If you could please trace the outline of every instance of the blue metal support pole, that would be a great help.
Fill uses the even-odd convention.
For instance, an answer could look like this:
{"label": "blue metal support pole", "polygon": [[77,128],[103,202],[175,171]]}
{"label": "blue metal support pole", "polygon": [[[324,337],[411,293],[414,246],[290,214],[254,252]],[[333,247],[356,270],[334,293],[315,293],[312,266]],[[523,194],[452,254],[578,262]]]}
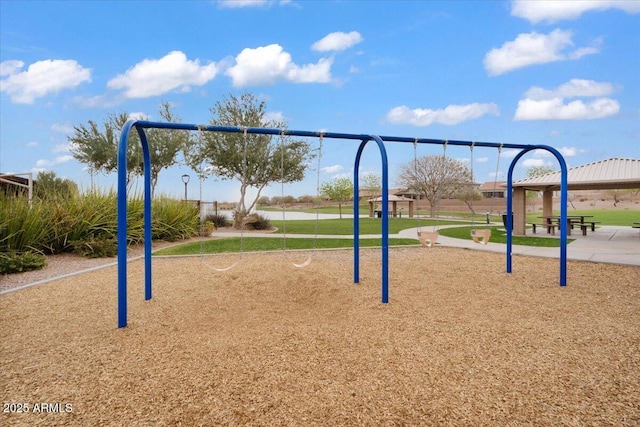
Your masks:
{"label": "blue metal support pole", "polygon": [[359,168],[362,153],[368,141],[369,140],[363,140],[358,148],[354,165],[354,175],[353,179],[354,185],[354,196],[353,207],[354,211],[353,226],[354,262],[353,264],[354,270],[353,274],[354,278],[354,283],[359,283],[360,265],[360,252],[359,238],[360,234],[359,225]]}
{"label": "blue metal support pole", "polygon": [[[318,137],[361,141],[356,160],[354,183],[356,192],[359,185],[358,178],[360,158],[363,149],[368,141],[375,140],[380,150],[382,163],[382,298],[383,303],[388,303],[388,162],[384,142],[392,142],[467,146],[520,149],[524,151],[513,161],[509,171],[507,208],[510,213],[512,209],[511,187],[513,166],[524,152],[534,149],[544,149],[553,153],[561,164],[562,169],[561,204],[561,220],[566,224],[567,208],[567,176],[566,165],[560,153],[550,147],[518,144],[431,139],[344,133],[273,129],[269,128],[247,128],[235,126],[200,126],[195,124],[155,122],[130,120],[122,128],[118,150],[118,226],[117,230],[118,252],[118,327],[124,327],[127,323],[127,150],[129,132],[135,127],[141,139],[144,165],[144,228],[145,280],[145,299],[152,299],[151,247],[152,243],[151,216],[151,161],[147,138],[144,129],[150,128],[195,131],[201,130],[215,132],[241,133],[269,135],[282,135],[306,137]],[[354,199],[354,283],[359,283],[359,208],[358,201]],[[566,226],[562,228],[561,241],[561,286],[566,285]],[[511,273],[512,219],[507,215],[507,271]]]}
{"label": "blue metal support pole", "polygon": [[561,197],[561,211],[560,222],[561,226],[560,247],[560,263],[559,282],[560,286],[566,286],[567,280],[567,227],[568,177],[568,172],[566,163],[563,157],[557,150],[552,147],[544,145],[539,145],[535,146],[528,146],[515,156],[510,165],[507,177],[507,218],[506,225],[507,229],[506,250],[506,273],[512,273],[512,246],[513,220],[512,216],[513,210],[513,187],[512,183],[513,179],[513,171],[516,164],[521,157],[529,151],[539,149],[548,151],[554,155],[560,164],[561,172],[561,181],[560,185]]}
{"label": "blue metal support pole", "polygon": [[151,262],[152,237],[151,218],[152,203],[151,186],[151,162],[148,141],[143,128],[136,126],[136,121],[128,121],[123,127],[119,140],[117,170],[118,174],[117,231],[118,279],[118,328],[127,326],[127,153],[129,132],[135,127],[140,137],[143,154],[144,182],[144,235],[145,279],[145,299],[149,300],[152,296],[152,284],[151,279],[152,275]]}
{"label": "blue metal support pole", "polygon": [[145,292],[145,300],[150,300],[152,297],[152,259],[151,255],[152,249],[152,202],[151,179],[151,167],[149,146],[147,137],[144,129],[137,127],[137,130],[140,137],[143,152],[144,180],[144,238]]}
{"label": "blue metal support pole", "polygon": [[354,197],[354,283],[359,283],[359,208],[358,203],[359,179],[358,181],[360,161],[363,151],[367,143],[372,139],[377,143],[381,155],[382,171],[382,214],[381,223],[382,251],[382,261],[381,272],[382,276],[381,291],[381,303],[388,303],[389,294],[388,285],[388,257],[389,241],[388,232],[389,228],[388,207],[388,164],[387,155],[383,140],[376,135],[372,135],[367,139],[363,139],[358,149],[354,165],[354,190],[356,197]]}
{"label": "blue metal support pole", "polygon": [[124,125],[120,135],[117,166],[118,178],[117,222],[117,246],[118,268],[118,327],[121,328],[127,326],[127,173],[127,156],[128,136],[135,122],[129,121]]}

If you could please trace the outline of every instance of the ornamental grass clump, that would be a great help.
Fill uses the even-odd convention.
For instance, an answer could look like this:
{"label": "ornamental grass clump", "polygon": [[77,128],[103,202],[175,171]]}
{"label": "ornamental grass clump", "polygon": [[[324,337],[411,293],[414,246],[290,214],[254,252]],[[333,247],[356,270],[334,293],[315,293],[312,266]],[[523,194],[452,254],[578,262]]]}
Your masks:
{"label": "ornamental grass clump", "polygon": [[221,228],[228,227],[232,225],[232,223],[228,217],[226,215],[222,214],[209,214],[204,217],[204,221],[206,222],[210,222],[214,224],[215,228]]}
{"label": "ornamental grass clump", "polygon": [[[94,191],[76,195],[58,194],[52,191],[31,201],[24,195],[10,195],[0,194],[0,252],[4,253],[3,261],[4,271],[24,271],[32,266],[44,265],[44,259],[32,261],[37,256],[70,252],[89,257],[111,257],[117,254],[117,193],[113,191],[106,192]],[[152,224],[153,238],[171,241],[188,238],[197,235],[199,231],[199,214],[197,206],[166,197],[160,197],[152,201]],[[144,207],[143,198],[137,194],[132,194],[127,201],[127,245],[141,244],[144,240]]]}
{"label": "ornamental grass clump", "polygon": [[30,204],[26,197],[14,196],[3,196],[0,196],[0,252],[6,253],[11,252],[18,252],[33,251],[38,252],[44,249],[43,241],[46,235],[48,226],[47,217],[48,213],[46,205],[37,200]]}
{"label": "ornamental grass clump", "polygon": [[166,197],[161,197],[154,200],[152,204],[152,221],[153,239],[158,239],[168,241],[175,241],[181,239],[186,239],[198,235],[200,227],[199,220],[199,210],[197,206],[193,204]]}

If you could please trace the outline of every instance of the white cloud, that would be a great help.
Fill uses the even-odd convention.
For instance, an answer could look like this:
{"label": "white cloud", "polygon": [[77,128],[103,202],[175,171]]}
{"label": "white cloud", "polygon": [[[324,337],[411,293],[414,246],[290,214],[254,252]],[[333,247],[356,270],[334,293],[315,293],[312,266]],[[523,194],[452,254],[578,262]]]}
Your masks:
{"label": "white cloud", "polygon": [[343,172],[345,173],[339,173],[332,176],[333,181],[334,180],[348,178],[346,179],[351,179],[353,178],[352,174],[348,172]]}
{"label": "white cloud", "polygon": [[526,159],[522,162],[522,166],[529,168],[530,167],[541,167],[546,165],[547,163],[544,159],[540,158],[528,158],[530,159]]}
{"label": "white cloud", "polygon": [[522,150],[514,149],[503,149],[501,152],[500,157],[503,158],[507,159],[510,158],[515,158],[521,151]]}
{"label": "white cloud", "polygon": [[568,82],[561,85],[557,88],[552,90],[546,90],[540,87],[532,87],[524,94],[528,99],[540,100],[558,98],[589,97],[600,97],[609,95],[614,92],[614,88],[613,84],[605,82],[597,82],[592,80],[578,79],[573,79]]}
{"label": "white cloud", "polygon": [[312,50],[321,52],[334,51],[340,51],[345,50],[363,41],[363,39],[360,33],[356,31],[352,31],[348,33],[340,32],[335,32],[331,33],[314,43],[311,47]]}
{"label": "white cloud", "polygon": [[292,62],[291,55],[277,44],[253,48],[245,48],[235,58],[236,64],[227,70],[226,74],[232,78],[234,87],[239,87],[274,84],[279,81],[286,81],[296,83],[326,83],[331,81],[330,69],[333,62],[332,59],[321,58],[318,63],[299,66]]}
{"label": "white cloud", "polygon": [[25,66],[22,61],[11,60],[0,63],[0,73],[4,78],[0,82],[0,91],[5,92],[11,96],[12,101],[16,103],[31,104],[38,98],[57,93],[62,90],[75,88],[82,83],[91,81],[91,70],[80,65],[74,60],[48,60],[38,61],[30,65],[26,71],[19,71]]}
{"label": "white cloud", "polygon": [[500,48],[494,48],[485,55],[484,65],[489,75],[496,76],[516,69],[538,64],[577,59],[587,54],[592,54],[600,52],[597,46],[601,43],[600,39],[596,40],[593,46],[576,49],[567,53],[562,53],[568,48],[573,47],[572,32],[557,29],[548,34],[540,34],[535,32],[519,34],[514,41],[505,42]]}
{"label": "white cloud", "polygon": [[322,167],[321,170],[323,173],[332,174],[338,173],[344,169],[343,166],[339,165],[334,165],[330,166]]}
{"label": "white cloud", "polygon": [[68,123],[61,124],[57,123],[54,123],[50,128],[52,131],[66,134],[70,134],[73,133],[74,129],[73,125],[72,125]]}
{"label": "white cloud", "polygon": [[65,155],[63,156],[59,156],[54,159],[55,160],[39,159],[36,163],[35,169],[36,168],[41,170],[45,168],[58,164],[65,163],[73,159],[73,156],[69,155]]}
{"label": "white cloud", "polygon": [[64,144],[57,144],[52,148],[51,152],[53,153],[70,152],[72,144],[68,143]]}
{"label": "white cloud", "polygon": [[[525,94],[525,98],[519,101],[514,120],[589,120],[607,117],[617,114],[620,109],[620,104],[615,100],[604,96],[614,93],[614,86],[610,83],[579,79],[573,79],[550,91],[539,87],[532,87]],[[578,99],[566,103],[565,98],[576,98],[578,97],[596,97],[596,99],[589,101]]]}
{"label": "white cloud", "polygon": [[269,7],[275,4],[282,6],[287,5],[292,3],[292,0],[228,0],[218,0],[217,2],[220,8],[238,8],[261,7]]}
{"label": "white cloud", "polygon": [[119,97],[115,97],[111,95],[97,95],[89,97],[81,96],[74,97],[73,102],[75,104],[81,108],[91,109],[92,108],[108,108],[113,107],[121,103],[123,101]]}
{"label": "white cloud", "polygon": [[110,80],[107,84],[108,88],[119,89],[124,89],[126,98],[143,98],[165,94],[173,90],[179,90],[185,92],[190,90],[191,86],[201,86],[215,78],[219,70],[214,62],[201,66],[198,59],[192,61],[187,59],[186,55],[180,51],[173,51],[159,59],[146,59],[119,75]]}
{"label": "white cloud", "polygon": [[17,60],[7,60],[0,63],[0,76],[4,76],[13,74],[17,72],[24,66],[24,62]]}
{"label": "white cloud", "polygon": [[34,147],[39,145],[40,144],[36,141],[30,141],[25,144],[28,147]]}
{"label": "white cloud", "polygon": [[264,120],[267,122],[284,122],[285,120],[284,114],[280,111],[274,111],[272,112],[266,112],[264,116]]}
{"label": "white cloud", "polygon": [[218,3],[220,7],[225,8],[235,8],[256,7],[260,7],[269,5],[274,2],[271,0],[219,0]]}
{"label": "white cloud", "polygon": [[477,157],[473,160],[477,163],[487,163],[489,160],[489,158],[487,157]]}
{"label": "white cloud", "polygon": [[563,20],[573,20],[579,18],[584,12],[591,11],[603,11],[609,9],[619,9],[631,14],[640,12],[640,2],[629,0],[583,0],[561,1],[546,1],[514,0],[512,3],[511,15],[518,17],[523,18],[535,24],[544,21],[550,23],[557,22]]}
{"label": "white cloud", "polygon": [[620,109],[619,103],[615,100],[608,98],[600,98],[590,102],[585,102],[581,100],[576,100],[565,104],[562,98],[556,98],[548,100],[536,100],[528,99],[520,100],[515,114],[514,120],[588,120],[604,118],[617,114]]}
{"label": "white cloud", "polygon": [[464,105],[450,105],[443,109],[410,109],[406,106],[395,107],[388,112],[386,116],[387,121],[394,124],[410,124],[414,126],[428,126],[434,123],[446,125],[454,125],[462,122],[479,118],[487,114],[499,115],[499,110],[496,104],[492,103],[473,103]]}
{"label": "white cloud", "polygon": [[587,152],[585,151],[587,150],[577,148],[575,147],[562,147],[557,150],[565,157],[573,157],[581,153]]}
{"label": "white cloud", "polygon": [[128,119],[131,120],[138,120],[143,121],[150,120],[150,116],[147,114],[143,112],[132,112],[128,114]]}

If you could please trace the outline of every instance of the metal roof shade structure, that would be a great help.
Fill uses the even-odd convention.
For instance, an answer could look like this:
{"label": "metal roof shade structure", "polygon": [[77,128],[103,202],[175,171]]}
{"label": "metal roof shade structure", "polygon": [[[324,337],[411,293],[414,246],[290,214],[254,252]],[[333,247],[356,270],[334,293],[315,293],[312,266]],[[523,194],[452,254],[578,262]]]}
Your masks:
{"label": "metal roof shade structure", "polygon": [[[392,202],[392,216],[395,217],[397,216],[397,203],[400,202],[404,203],[408,203],[409,212],[408,212],[409,218],[413,218],[414,214],[414,199],[407,198],[402,196],[398,196],[393,194],[388,194],[388,202]],[[378,203],[382,203],[383,199],[382,196],[368,199],[369,207],[369,217],[374,217],[374,204]]]}
{"label": "metal roof shade structure", "polygon": [[[620,189],[640,188],[640,159],[626,158],[612,158],[574,167],[568,169],[568,190],[587,190]],[[556,191],[560,189],[560,171],[546,174],[517,181],[513,183],[513,188],[522,187],[528,190],[540,191],[549,190]]]}
{"label": "metal roof shade structure", "polygon": [[[523,155],[530,151],[541,149],[549,152],[558,160],[561,170],[561,218],[566,221],[567,209],[567,170],[566,163],[561,153],[554,148],[546,145],[533,145],[453,140],[444,140],[363,134],[294,130],[232,126],[212,126],[181,123],[170,123],[130,120],[122,126],[118,149],[118,198],[117,202],[118,218],[117,238],[118,246],[118,328],[126,327],[127,322],[127,191],[126,170],[129,133],[135,130],[139,136],[143,155],[144,196],[143,200],[144,256],[144,288],[145,300],[152,299],[151,250],[152,233],[151,228],[151,157],[148,140],[145,130],[150,128],[198,131],[310,137],[318,137],[358,141],[359,145],[354,162],[354,174],[353,179],[355,192],[359,191],[360,158],[367,143],[372,142],[378,146],[381,158],[382,183],[381,254],[381,303],[388,303],[388,252],[389,248],[388,199],[388,163],[385,143],[390,142],[463,146],[497,148],[510,148],[522,150],[513,159],[508,171],[507,210],[512,211],[511,195],[512,191],[511,186],[514,166]],[[359,283],[359,207],[358,198],[354,196],[354,273],[354,283]],[[561,232],[559,285],[566,286],[567,246],[567,238],[566,227]],[[507,223],[506,272],[512,273],[512,245],[511,230],[514,228],[509,214]]]}
{"label": "metal roof shade structure", "polygon": [[[571,168],[567,170],[567,180],[568,190],[595,190],[640,188],[640,159],[626,158],[611,158]],[[559,190],[561,186],[561,172],[555,172],[517,181],[512,183],[514,204],[513,215],[513,234],[523,236],[526,232],[526,190],[543,191],[543,203],[542,216],[551,216],[553,212],[553,192]]]}

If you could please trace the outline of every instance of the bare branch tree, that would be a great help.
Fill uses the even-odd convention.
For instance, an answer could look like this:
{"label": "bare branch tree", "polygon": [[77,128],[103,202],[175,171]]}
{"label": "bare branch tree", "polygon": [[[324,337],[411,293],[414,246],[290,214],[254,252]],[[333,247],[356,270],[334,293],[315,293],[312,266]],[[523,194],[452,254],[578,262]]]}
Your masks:
{"label": "bare branch tree", "polygon": [[430,202],[430,216],[434,217],[441,199],[446,196],[453,197],[473,184],[470,169],[461,161],[442,155],[422,156],[401,166],[397,182],[401,186],[411,189],[420,194]]}

